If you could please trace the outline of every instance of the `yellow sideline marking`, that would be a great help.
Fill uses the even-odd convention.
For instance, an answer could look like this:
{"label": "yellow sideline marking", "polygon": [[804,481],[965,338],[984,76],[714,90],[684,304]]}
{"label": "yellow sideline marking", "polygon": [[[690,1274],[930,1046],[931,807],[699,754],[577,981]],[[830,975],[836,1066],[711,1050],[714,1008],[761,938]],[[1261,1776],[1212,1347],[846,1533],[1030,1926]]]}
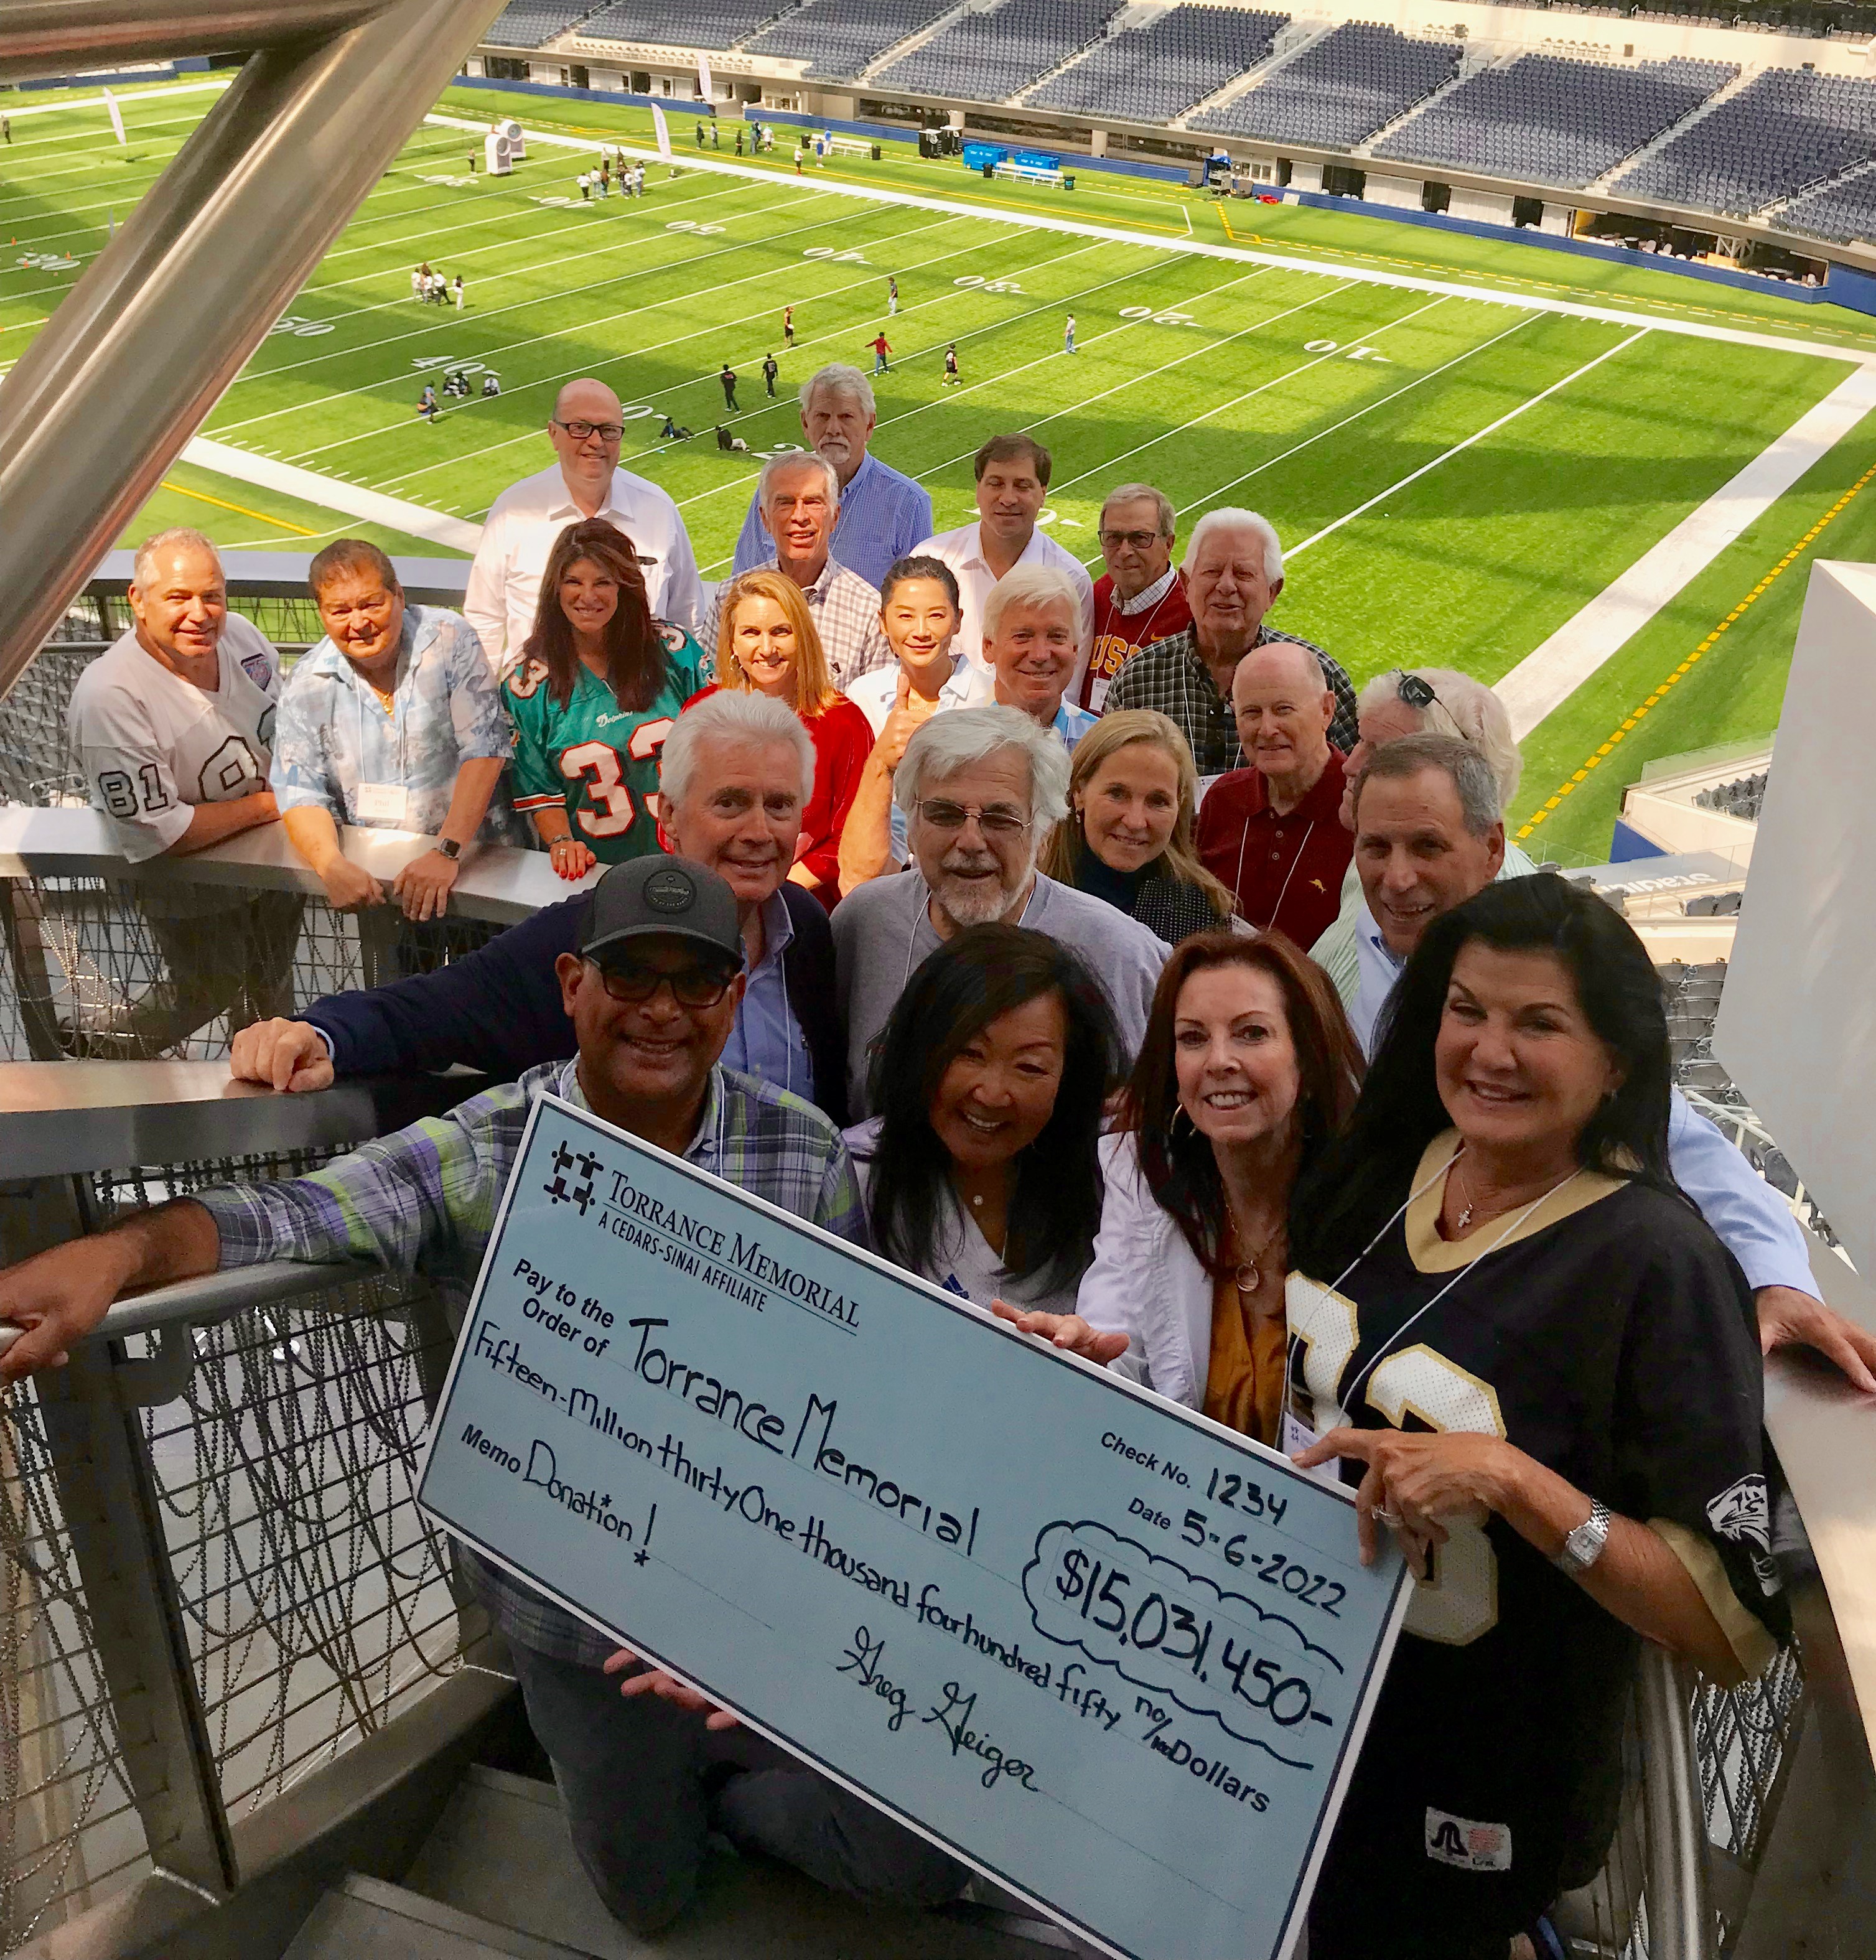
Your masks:
{"label": "yellow sideline marking", "polygon": [[1518,842],[1529,837],[1617,747],[1720,639],[1807,550],[1868,484],[1876,479],[1876,466],[1872,466],[1809,529],[1668,676],[1638,705],[1515,834]]}
{"label": "yellow sideline marking", "polygon": [[215,496],[190,489],[169,479],[161,479],[160,488],[253,518],[304,537],[316,537],[322,533]]}

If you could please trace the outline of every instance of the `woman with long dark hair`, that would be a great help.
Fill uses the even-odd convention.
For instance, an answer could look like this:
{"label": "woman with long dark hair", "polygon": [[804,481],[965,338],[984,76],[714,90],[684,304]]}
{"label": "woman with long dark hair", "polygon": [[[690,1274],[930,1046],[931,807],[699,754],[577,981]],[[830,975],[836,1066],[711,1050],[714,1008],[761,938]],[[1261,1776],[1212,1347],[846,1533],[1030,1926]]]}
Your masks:
{"label": "woman with long dark hair", "polygon": [[866,1194],[873,1245],[898,1265],[987,1306],[1000,1297],[1057,1312],[1073,1303],[1101,1214],[1099,1142],[1104,1103],[1118,1073],[1120,1040],[1101,985],[1073,953],[1042,933],[995,922],[961,930],[912,975],[874,1049],[870,1093],[875,1117],[847,1133]]}
{"label": "woman with long dark hair", "polygon": [[1660,986],[1632,928],[1593,896],[1550,874],[1495,884],[1428,928],[1394,994],[1357,1111],[1299,1184],[1290,1216],[1291,1433],[1317,1438],[1296,1460],[1356,1478],[1363,1556],[1372,1556],[1378,1522],[1397,1533],[1420,1581],[1315,1898],[1312,1960],[1385,1953],[1407,1960],[1499,1960],[1560,1891],[1593,1875],[1614,1826],[1619,1736],[1639,1637],[1653,1640],[1728,1684],[1763,1666],[1788,1622],[1773,1564],[1761,1446],[1762,1375],[1752,1300],[1742,1272],[1668,1176],[1669,1053]]}
{"label": "woman with long dark hair", "polygon": [[559,877],[574,882],[601,863],[613,863],[660,850],[657,822],[645,800],[658,788],[658,762],[664,736],[701,682],[701,651],[681,626],[653,619],[634,544],[606,520],[591,518],[568,527],[555,542],[543,573],[535,625],[502,689],[518,738],[513,766],[515,809],[529,816]]}
{"label": "woman with long dark hair", "polygon": [[1187,938],[1168,959],[1123,1105],[1119,1131],[1102,1144],[1106,1192],[1094,1258],[1072,1317],[1012,1314],[1016,1324],[1094,1360],[1117,1363],[1154,1390],[1268,1444],[1277,1441],[1285,1372],[1286,1220],[1294,1181],[1325,1149],[1353,1107],[1362,1069],[1359,1053],[1328,978],[1283,937],[1218,931]]}

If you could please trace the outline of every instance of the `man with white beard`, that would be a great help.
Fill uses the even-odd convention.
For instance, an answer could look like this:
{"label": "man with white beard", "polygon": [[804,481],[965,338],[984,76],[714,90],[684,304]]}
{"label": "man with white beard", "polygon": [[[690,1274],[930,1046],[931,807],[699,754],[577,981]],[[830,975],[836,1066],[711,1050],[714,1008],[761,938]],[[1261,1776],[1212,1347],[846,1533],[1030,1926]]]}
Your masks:
{"label": "man with white beard", "polygon": [[945,941],[963,928],[997,920],[1045,933],[1078,953],[1101,981],[1114,1008],[1130,1065],[1144,1033],[1157,981],[1169,949],[1153,933],[1105,902],[1041,875],[1036,861],[1051,827],[1067,816],[1069,760],[1063,745],[1027,714],[1009,705],[989,705],[934,716],[912,735],[894,775],[894,795],[906,817],[911,864],[904,874],[875,878],[847,895],[832,915],[838,1012],[847,1026],[850,1106],[855,1121],[864,1117],[869,1051],[914,971]]}

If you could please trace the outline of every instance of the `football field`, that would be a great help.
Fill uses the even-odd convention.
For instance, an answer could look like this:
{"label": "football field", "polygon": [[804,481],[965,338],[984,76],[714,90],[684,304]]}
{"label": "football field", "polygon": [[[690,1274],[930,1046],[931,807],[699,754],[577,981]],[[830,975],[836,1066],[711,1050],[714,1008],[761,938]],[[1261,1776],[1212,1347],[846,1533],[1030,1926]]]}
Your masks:
{"label": "football field", "polygon": [[[1213,205],[1177,187],[1105,178],[1072,195],[997,184],[902,153],[795,175],[787,130],[759,164],[692,147],[692,121],[674,115],[679,173],[653,158],[645,199],[582,201],[573,181],[604,138],[646,144],[648,118],[596,103],[456,91],[446,97],[227,395],[138,525],[193,521],[227,545],[304,549],[346,530],[432,556],[473,547],[474,527],[498,491],[548,460],[542,427],[562,380],[598,374],[626,405],[623,460],[678,499],[707,577],[723,576],[762,453],[801,439],[793,392],[828,360],[871,366],[870,340],[887,333],[874,452],[929,488],[940,529],[972,516],[970,454],[987,434],[1025,428],[1052,449],[1051,533],[1098,570],[1095,521],[1105,489],[1142,479],[1172,496],[1183,530],[1216,504],[1249,504],[1277,523],[1290,565],[1274,622],[1321,642],[1359,679],[1399,663],[1456,666],[1497,682],[1535,654],[1560,676],[1526,734],[1527,781],[1517,809],[1540,855],[1601,857],[1617,792],[1645,758],[1763,733],[1774,725],[1808,559],[1876,555],[1861,485],[1876,466],[1876,434],[1853,390],[1876,322],[1749,294],[1334,213]],[[215,98],[202,85],[125,98],[128,147],[84,102],[21,116],[0,161],[0,362],[8,362]],[[1693,553],[1598,657],[1585,656],[1600,595],[1713,502],[1797,425],[1812,443],[1719,546]],[[472,123],[507,106],[540,135],[510,179],[469,173]],[[415,413],[418,388],[451,367],[468,372],[472,393],[431,425]],[[467,285],[461,311],[415,303],[409,274],[420,259]],[[765,396],[759,366],[771,352],[781,364],[777,396]],[[726,360],[740,377],[731,411],[716,377]],[[943,384],[943,352],[955,343],[962,382]],[[718,450],[719,422],[749,445],[748,454]],[[661,443],[666,414],[696,434]]]}

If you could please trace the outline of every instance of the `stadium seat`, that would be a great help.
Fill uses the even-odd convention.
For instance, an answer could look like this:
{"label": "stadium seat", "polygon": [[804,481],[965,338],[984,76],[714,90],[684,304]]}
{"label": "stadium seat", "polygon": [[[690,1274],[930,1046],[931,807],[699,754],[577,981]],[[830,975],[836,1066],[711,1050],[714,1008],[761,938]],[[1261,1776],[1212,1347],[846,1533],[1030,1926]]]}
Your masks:
{"label": "stadium seat", "polygon": [[1194,129],[1328,148],[1347,148],[1363,141],[1452,78],[1461,59],[1461,49],[1450,40],[1416,38],[1372,23],[1348,22],[1337,27],[1263,82],[1219,108],[1194,119]]}
{"label": "stadium seat", "polygon": [[1032,106],[1095,111],[1137,122],[1169,122],[1267,58],[1276,37],[1289,23],[1288,14],[1194,4],[1176,7],[1140,29],[1113,33],[1025,98]]}
{"label": "stadium seat", "polygon": [[1561,186],[1580,187],[1590,183],[1671,128],[1739,72],[1734,65],[1681,59],[1620,66],[1528,53],[1471,75],[1375,146],[1375,155]]}
{"label": "stadium seat", "polygon": [[787,11],[793,0],[615,0],[584,23],[582,36],[598,40],[615,40],[688,49],[726,49],[755,33]]}
{"label": "stadium seat", "polygon": [[483,35],[484,44],[523,48],[537,48],[574,26],[592,11],[595,0],[511,0]]}
{"label": "stadium seat", "polygon": [[995,102],[1009,99],[1099,38],[1106,22],[1126,0],[1006,0],[987,12],[968,14],[871,78],[879,88]]}
{"label": "stadium seat", "polygon": [[1876,158],[1876,81],[1790,68],[1770,68],[1754,77],[1745,87],[1624,173],[1611,187],[1621,196],[1743,217]]}
{"label": "stadium seat", "polygon": [[1812,237],[1842,243],[1876,238],[1876,167],[1865,165],[1838,180],[1793,199],[1770,220],[1779,229]]}
{"label": "stadium seat", "polygon": [[808,3],[783,17],[747,43],[748,53],[789,59],[809,59],[808,77],[851,80],[893,46],[925,28],[949,8],[952,0],[808,0]]}

